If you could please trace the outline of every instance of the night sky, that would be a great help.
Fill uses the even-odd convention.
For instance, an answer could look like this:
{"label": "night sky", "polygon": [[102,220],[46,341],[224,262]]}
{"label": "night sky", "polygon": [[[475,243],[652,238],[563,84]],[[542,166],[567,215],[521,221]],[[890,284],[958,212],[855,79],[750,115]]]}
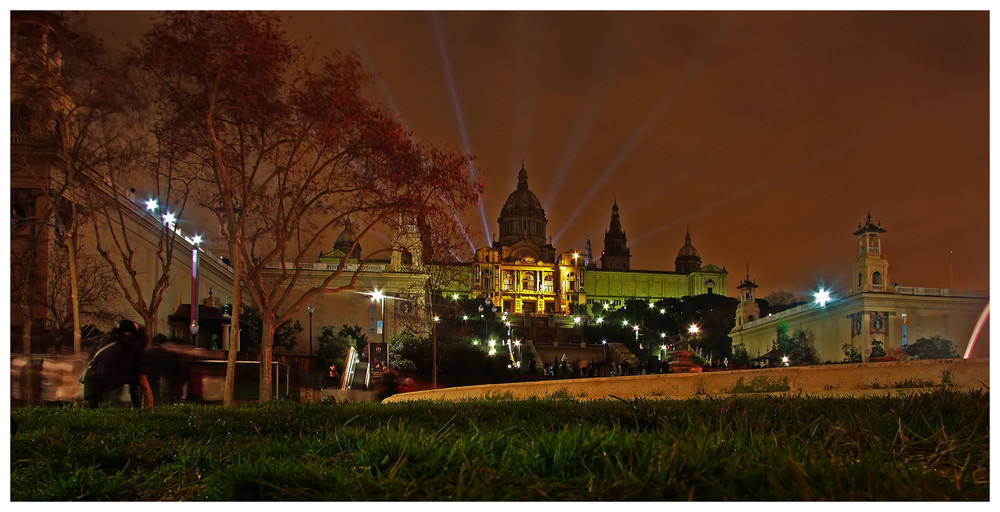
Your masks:
{"label": "night sky", "polygon": [[[477,248],[497,234],[500,207],[515,187],[522,159],[533,191],[545,207],[550,237],[557,250],[582,249],[588,236],[597,259],[616,199],[636,270],[671,270],[688,228],[703,261],[728,269],[730,296],[749,268],[760,298],[778,288],[805,296],[822,283],[845,290],[857,249],[854,232],[869,213],[887,229],[882,246],[890,261],[889,279],[902,285],[989,289],[989,15],[985,12],[789,12],[486,12],[434,13],[282,12],[287,28],[308,52],[320,55],[335,49],[356,52],[379,77],[370,96],[392,108],[422,142],[453,147],[476,156],[474,170],[485,182],[482,209],[467,212]],[[91,13],[91,27],[111,44],[136,37],[149,25],[150,13]]]}

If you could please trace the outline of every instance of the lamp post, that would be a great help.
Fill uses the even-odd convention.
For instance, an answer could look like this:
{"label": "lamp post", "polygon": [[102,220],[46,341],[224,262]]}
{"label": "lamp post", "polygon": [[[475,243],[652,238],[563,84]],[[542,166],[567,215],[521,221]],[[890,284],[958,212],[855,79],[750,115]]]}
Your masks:
{"label": "lamp post", "polygon": [[603,350],[604,355],[604,359],[602,363],[601,368],[602,376],[606,376],[605,374],[609,364],[608,357],[609,359],[607,340],[602,340],[601,342]]}
{"label": "lamp post", "polygon": [[692,324],[689,328],[688,331],[689,335],[688,339],[688,343],[690,343],[690,338],[696,336],[700,333],[700,329],[699,328],[696,324]]}
{"label": "lamp post", "polygon": [[440,318],[436,315],[433,316],[432,331],[432,389],[437,389],[437,364],[436,341],[436,328]]}
{"label": "lamp post", "polygon": [[492,304],[492,302],[488,299],[484,299],[484,305],[480,305],[478,308],[484,321],[484,325],[485,335],[484,342],[488,344],[489,338],[488,332],[489,330],[487,313],[493,314],[496,308]]}
{"label": "lamp post", "polygon": [[192,245],[192,287],[191,310],[190,316],[191,320],[190,329],[192,339],[192,343],[197,349],[198,345],[198,340],[197,336],[199,329],[198,316],[198,246],[201,241],[200,235],[195,235],[190,241]]}
{"label": "lamp post", "polygon": [[381,291],[376,289],[372,294],[372,301],[375,302],[376,301],[380,303],[381,315],[381,320],[382,342],[384,344],[386,340],[386,336],[385,307],[385,296]]}
{"label": "lamp post", "polygon": [[310,359],[313,355],[313,339],[312,320],[312,316],[314,312],[314,308],[311,304],[307,306],[307,310],[309,317],[309,353]]}

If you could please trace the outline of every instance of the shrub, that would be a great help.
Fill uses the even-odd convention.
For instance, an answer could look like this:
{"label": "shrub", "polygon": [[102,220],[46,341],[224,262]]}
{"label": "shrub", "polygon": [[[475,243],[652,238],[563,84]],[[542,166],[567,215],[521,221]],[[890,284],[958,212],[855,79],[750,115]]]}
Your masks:
{"label": "shrub", "polygon": [[882,340],[873,340],[872,345],[871,352],[869,358],[871,360],[877,357],[882,357],[886,355],[884,350]]}
{"label": "shrub", "polygon": [[859,352],[856,348],[849,344],[845,344],[842,346],[845,356],[843,362],[848,363],[858,363],[863,362],[863,357],[860,351]]}
{"label": "shrub", "polygon": [[911,359],[917,360],[926,359],[940,359],[957,358],[958,356],[954,345],[950,340],[944,339],[937,335],[927,338],[920,338],[906,348],[906,355]]}

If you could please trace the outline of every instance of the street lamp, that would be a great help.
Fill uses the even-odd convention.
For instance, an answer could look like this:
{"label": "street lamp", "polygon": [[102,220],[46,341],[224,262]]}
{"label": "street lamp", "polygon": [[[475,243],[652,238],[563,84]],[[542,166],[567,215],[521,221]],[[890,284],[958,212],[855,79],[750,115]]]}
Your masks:
{"label": "street lamp", "polygon": [[[198,340],[197,335],[199,330],[198,317],[198,246],[202,240],[200,235],[195,235],[190,241],[192,245],[192,292],[190,320],[191,318],[190,330],[192,339],[192,343],[197,349],[198,345]],[[174,220],[172,214],[169,214],[171,224]],[[167,216],[164,217],[166,223]]]}
{"label": "street lamp", "polygon": [[373,303],[377,301],[381,304],[382,340],[383,345],[386,341],[386,333],[385,310],[385,296],[380,290],[376,289],[371,295]]}
{"label": "street lamp", "polygon": [[480,305],[478,308],[484,321],[484,325],[485,335],[484,340],[489,340],[489,336],[488,332],[489,330],[488,319],[486,313],[490,313],[491,314],[495,313],[496,309],[495,307],[489,299],[484,299],[484,304],[485,305]]}
{"label": "street lamp", "polygon": [[437,389],[437,362],[436,339],[436,330],[440,317],[436,315],[433,316],[432,333],[432,389]]}
{"label": "street lamp", "polygon": [[312,316],[314,312],[314,308],[311,304],[307,306],[307,310],[309,317],[309,355],[311,359],[313,352],[313,339],[312,320]]}
{"label": "street lamp", "polygon": [[831,294],[828,290],[821,289],[814,294],[815,302],[821,307],[825,306],[828,301],[829,303],[832,299]]}
{"label": "street lamp", "polygon": [[602,368],[601,371],[603,377],[606,372],[605,371],[607,367],[609,358],[607,340],[602,340],[601,342],[604,355],[604,360],[601,366]]}

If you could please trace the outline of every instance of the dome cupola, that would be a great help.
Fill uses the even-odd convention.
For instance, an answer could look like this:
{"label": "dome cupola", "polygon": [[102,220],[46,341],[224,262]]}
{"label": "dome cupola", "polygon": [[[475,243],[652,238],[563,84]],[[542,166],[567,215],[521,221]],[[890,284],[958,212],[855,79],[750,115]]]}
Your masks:
{"label": "dome cupola", "polygon": [[504,245],[511,245],[517,241],[525,239],[529,240],[540,246],[546,244],[546,226],[547,222],[544,210],[536,195],[528,189],[527,174],[522,162],[522,166],[518,174],[518,184],[516,190],[511,193],[502,207],[500,216],[498,220],[500,231],[499,242]]}
{"label": "dome cupola", "polygon": [[688,228],[685,238],[685,243],[679,251],[675,261],[675,268],[677,273],[689,274],[698,270],[702,265],[702,261],[696,249],[691,243],[691,236]]}
{"label": "dome cupola", "polygon": [[[346,255],[350,252],[348,258],[361,260],[361,246],[359,242],[356,246],[355,241],[357,237],[352,228],[349,218],[345,220],[345,228],[338,236],[334,245],[334,251],[338,251]],[[351,250],[353,245],[355,247]]]}

